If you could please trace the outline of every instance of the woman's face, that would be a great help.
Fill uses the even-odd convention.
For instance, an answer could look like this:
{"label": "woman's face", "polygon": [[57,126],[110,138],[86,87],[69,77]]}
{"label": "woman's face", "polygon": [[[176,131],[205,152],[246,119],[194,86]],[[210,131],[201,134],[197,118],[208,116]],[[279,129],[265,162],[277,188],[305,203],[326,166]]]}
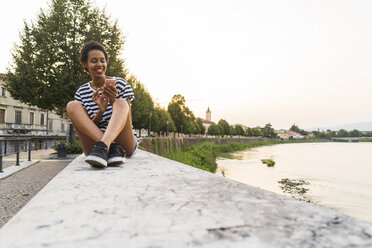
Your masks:
{"label": "woman's face", "polygon": [[91,50],[90,52],[89,50],[87,62],[85,65],[85,67],[88,71],[92,79],[94,79],[105,78],[105,74],[107,66],[107,62],[105,58],[105,56],[103,52],[99,50]]}

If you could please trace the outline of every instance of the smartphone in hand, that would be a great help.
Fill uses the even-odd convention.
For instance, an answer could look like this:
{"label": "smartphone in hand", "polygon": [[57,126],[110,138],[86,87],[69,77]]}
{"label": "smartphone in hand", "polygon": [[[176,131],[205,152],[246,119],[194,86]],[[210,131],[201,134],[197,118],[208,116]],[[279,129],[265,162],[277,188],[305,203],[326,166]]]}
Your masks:
{"label": "smartphone in hand", "polygon": [[114,79],[106,79],[105,81],[105,85],[111,85],[115,87],[116,83],[116,80]]}

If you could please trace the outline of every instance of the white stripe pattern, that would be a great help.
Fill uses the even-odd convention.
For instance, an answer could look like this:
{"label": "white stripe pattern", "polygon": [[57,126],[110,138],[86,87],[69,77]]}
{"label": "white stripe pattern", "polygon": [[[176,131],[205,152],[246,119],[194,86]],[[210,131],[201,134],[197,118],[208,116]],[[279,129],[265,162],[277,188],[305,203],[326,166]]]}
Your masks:
{"label": "white stripe pattern", "polygon": [[[81,103],[84,108],[87,112],[90,119],[94,118],[98,111],[98,105],[92,101],[92,96],[95,90],[90,86],[90,82],[87,82],[79,87],[75,94],[75,100]],[[116,88],[118,92],[115,98],[122,98],[126,100],[129,99],[131,103],[135,98],[134,93],[130,84],[123,79],[118,77],[113,77],[116,81]],[[105,131],[112,114],[112,107],[109,102],[106,110],[103,114],[100,122],[98,126],[103,132]],[[134,130],[132,125],[133,133],[137,136]]]}

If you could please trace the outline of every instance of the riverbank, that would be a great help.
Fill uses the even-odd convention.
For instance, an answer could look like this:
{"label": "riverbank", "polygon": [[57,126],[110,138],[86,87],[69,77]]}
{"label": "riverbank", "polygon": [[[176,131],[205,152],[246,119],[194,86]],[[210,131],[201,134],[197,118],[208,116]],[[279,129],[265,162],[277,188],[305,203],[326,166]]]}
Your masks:
{"label": "riverbank", "polygon": [[271,140],[271,139],[259,137],[213,137],[207,136],[209,137],[203,136],[198,137],[194,136],[192,137],[184,137],[170,138],[166,137],[152,138],[141,138],[139,143],[139,147],[144,150],[164,157],[167,157],[168,154],[180,151],[190,146],[201,143],[205,142],[209,142],[215,144],[239,143],[243,144],[252,142],[265,141]]}
{"label": "riverbank", "polygon": [[323,142],[321,141],[287,141],[269,140],[264,141],[258,141],[246,143],[235,143],[217,144],[209,142],[204,142],[192,145],[185,148],[179,151],[169,153],[166,157],[173,160],[195,167],[201,169],[214,173],[216,172],[217,166],[216,159],[218,156],[229,157],[229,153],[256,147],[279,144],[296,143]]}
{"label": "riverbank", "polygon": [[292,140],[287,140],[251,137],[228,138],[194,137],[184,137],[182,138],[151,138],[141,139],[139,145],[141,149],[188,165],[214,173],[215,173],[217,168],[216,157],[221,156],[229,158],[229,153],[233,152],[261,146],[280,144],[301,143],[339,142],[322,139]]}

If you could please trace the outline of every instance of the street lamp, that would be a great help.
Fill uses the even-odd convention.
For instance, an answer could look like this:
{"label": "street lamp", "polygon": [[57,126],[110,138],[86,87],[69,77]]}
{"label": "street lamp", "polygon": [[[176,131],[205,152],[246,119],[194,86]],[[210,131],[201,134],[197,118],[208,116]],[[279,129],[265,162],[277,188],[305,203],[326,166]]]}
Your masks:
{"label": "street lamp", "polygon": [[149,137],[151,137],[151,121],[152,113],[150,113],[149,123],[148,136]]}
{"label": "street lamp", "polygon": [[168,120],[166,121],[167,127],[167,138],[168,136],[168,129],[169,121]]}

